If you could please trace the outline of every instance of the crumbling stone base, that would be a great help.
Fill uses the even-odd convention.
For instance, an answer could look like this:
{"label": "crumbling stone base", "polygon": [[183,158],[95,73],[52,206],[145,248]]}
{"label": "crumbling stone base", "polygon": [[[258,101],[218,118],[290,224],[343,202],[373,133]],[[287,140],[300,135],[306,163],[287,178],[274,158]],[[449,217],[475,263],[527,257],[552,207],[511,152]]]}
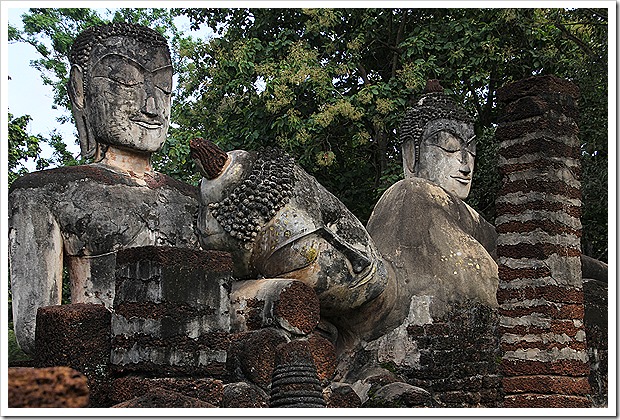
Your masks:
{"label": "crumbling stone base", "polygon": [[137,372],[159,376],[175,376],[196,375],[200,377],[222,377],[226,375],[227,348],[230,342],[230,293],[232,278],[232,261],[229,253],[213,251],[198,251],[187,249],[160,247],[139,247],[119,251],[116,260],[116,290],[113,307],[111,364],[114,372],[119,375]]}
{"label": "crumbling stone base", "polygon": [[411,367],[398,372],[407,379],[407,383],[428,391],[432,396],[433,406],[444,407],[500,407],[503,395],[498,363],[500,356],[499,342],[497,330],[498,324],[497,309],[483,305],[464,302],[460,304],[454,304],[444,318],[435,320],[429,324],[409,326],[407,330],[410,337],[415,341],[420,353],[419,367]]}

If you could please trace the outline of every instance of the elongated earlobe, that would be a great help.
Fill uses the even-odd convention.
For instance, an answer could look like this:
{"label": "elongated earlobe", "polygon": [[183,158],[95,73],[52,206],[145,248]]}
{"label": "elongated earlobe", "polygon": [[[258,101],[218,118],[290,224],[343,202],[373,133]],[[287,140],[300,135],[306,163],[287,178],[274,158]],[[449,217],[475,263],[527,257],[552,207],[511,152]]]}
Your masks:
{"label": "elongated earlobe", "polygon": [[72,106],[82,110],[84,106],[85,101],[84,96],[83,71],[80,65],[72,65],[70,72],[70,76],[68,86],[68,91],[69,97],[72,103]]}
{"label": "elongated earlobe", "polygon": [[403,162],[405,177],[412,176],[416,176],[416,162],[415,143],[412,141],[408,141],[402,144],[402,152]]}
{"label": "elongated earlobe", "polygon": [[78,65],[73,65],[70,72],[69,82],[67,86],[68,93],[71,103],[72,112],[78,132],[82,157],[87,158],[92,158],[96,152],[97,144],[89,124],[85,108],[84,74],[82,68]]}

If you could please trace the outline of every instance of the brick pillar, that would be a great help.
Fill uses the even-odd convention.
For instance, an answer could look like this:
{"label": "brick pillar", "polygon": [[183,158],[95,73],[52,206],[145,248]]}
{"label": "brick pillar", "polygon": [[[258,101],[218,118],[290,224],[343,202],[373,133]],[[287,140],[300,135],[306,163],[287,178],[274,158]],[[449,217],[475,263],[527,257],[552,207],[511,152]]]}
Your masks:
{"label": "brick pillar", "polygon": [[504,181],[497,199],[496,225],[498,234],[497,251],[500,283],[497,297],[500,304],[500,315],[503,385],[505,393],[504,407],[587,407],[591,404],[587,396],[590,390],[588,380],[589,368],[583,320],[584,312],[580,254],[581,223],[580,148],[576,121],[578,88],[569,82],[549,75],[517,81],[498,90],[498,99],[505,104],[503,117],[495,134],[500,142],[499,169]]}

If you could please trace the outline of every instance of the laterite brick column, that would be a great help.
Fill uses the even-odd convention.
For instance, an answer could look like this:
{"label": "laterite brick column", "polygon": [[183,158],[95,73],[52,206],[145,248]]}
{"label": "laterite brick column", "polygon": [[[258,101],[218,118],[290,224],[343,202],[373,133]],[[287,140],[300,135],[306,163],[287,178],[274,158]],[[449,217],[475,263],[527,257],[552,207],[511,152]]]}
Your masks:
{"label": "laterite brick column", "polygon": [[498,90],[498,99],[505,104],[504,115],[496,132],[500,144],[499,169],[504,181],[497,199],[496,225],[498,234],[497,250],[500,282],[497,296],[500,304],[501,345],[503,354],[501,364],[506,407],[588,407],[591,403],[586,395],[591,391],[588,382],[589,368],[583,319],[584,311],[580,256],[581,225],[580,220],[581,193],[580,176],[580,146],[576,124],[578,88],[570,82],[551,76],[541,76],[518,81]]}

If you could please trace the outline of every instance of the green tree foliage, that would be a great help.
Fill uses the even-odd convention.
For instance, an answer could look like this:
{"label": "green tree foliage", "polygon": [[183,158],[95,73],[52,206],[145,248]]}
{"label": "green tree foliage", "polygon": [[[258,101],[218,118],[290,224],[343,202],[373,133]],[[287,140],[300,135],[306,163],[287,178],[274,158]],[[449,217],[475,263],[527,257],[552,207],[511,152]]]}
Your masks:
{"label": "green tree foliage", "polygon": [[[169,141],[155,159],[156,168],[191,183],[197,180],[189,155],[189,139],[200,136],[214,141],[226,150],[278,145],[291,153],[305,169],[337,196],[362,220],[366,220],[379,195],[401,176],[401,159],[397,141],[399,122],[407,106],[421,93],[428,78],[435,78],[477,115],[476,130],[479,138],[476,175],[469,202],[492,222],[494,218],[494,202],[500,180],[496,170],[495,125],[500,112],[496,99],[496,88],[531,75],[552,74],[572,80],[580,86],[581,136],[583,144],[583,246],[586,253],[607,260],[607,9],[574,9],[128,9],[116,10],[113,19],[145,23],[162,31],[170,40],[178,76]],[[105,19],[90,9],[34,9],[24,17],[25,33],[10,33],[32,43],[52,40],[53,47],[40,51],[43,56],[65,63],[64,69],[53,60],[39,69],[58,69],[57,104],[66,105],[64,92],[67,43],[81,28]],[[202,40],[181,35],[174,25],[174,16],[187,16],[195,27],[211,27],[215,35]]]}
{"label": "green tree foliage", "polygon": [[[20,176],[28,172],[28,170],[25,165],[27,161],[32,160],[37,170],[41,170],[51,166],[70,166],[78,163],[67,149],[67,147],[62,138],[56,131],[52,132],[49,138],[46,138],[40,134],[32,135],[28,133],[28,125],[32,118],[28,115],[18,117],[14,117],[11,113],[8,113],[8,180],[9,186]],[[45,158],[41,156],[41,144],[47,143],[53,150],[52,154],[50,158]]]}
{"label": "green tree foliage", "polygon": [[399,121],[408,105],[421,92],[428,78],[437,78],[477,116],[476,130],[479,137],[477,167],[470,203],[490,220],[494,220],[494,202],[500,181],[496,169],[497,146],[493,133],[500,112],[495,90],[508,83],[537,74],[552,74],[575,81],[581,88],[584,206],[584,250],[599,258],[606,259],[607,223],[607,10],[577,9],[181,9],[197,27],[203,23],[216,30],[218,36],[205,42],[196,42],[180,52],[193,63],[181,80],[182,124],[227,148],[254,148],[275,143],[291,152],[300,162],[364,221],[379,195],[400,176],[400,158],[397,143]]}

